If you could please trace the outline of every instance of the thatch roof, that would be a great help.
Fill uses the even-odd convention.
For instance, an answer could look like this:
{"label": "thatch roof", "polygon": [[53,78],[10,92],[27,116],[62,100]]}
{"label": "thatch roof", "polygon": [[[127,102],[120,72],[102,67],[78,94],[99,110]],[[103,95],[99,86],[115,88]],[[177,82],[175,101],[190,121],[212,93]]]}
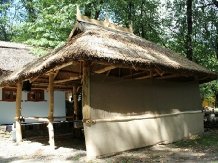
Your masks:
{"label": "thatch roof", "polygon": [[36,58],[36,57],[31,54],[30,53],[30,49],[31,51],[32,47],[27,45],[11,42],[8,42],[0,41],[0,74],[4,74],[5,75],[10,73],[22,67],[31,61]]}
{"label": "thatch roof", "polygon": [[197,80],[201,83],[213,80],[217,78],[217,74],[214,73],[176,53],[170,50],[132,34],[131,32],[122,31],[117,28],[113,28],[113,24],[106,27],[104,23],[99,25],[92,21],[78,20],[69,37],[67,42],[63,46],[56,50],[31,62],[22,68],[14,72],[0,81],[0,86],[14,85],[17,82],[29,79],[35,82],[35,87],[39,86],[46,89],[48,82],[48,72],[55,72],[55,89],[72,89],[72,85],[82,83],[80,82],[81,74],[81,62],[88,60],[91,62],[91,69],[92,73],[104,74],[108,76],[114,76],[122,78],[141,79],[152,78],[176,81],[190,81]]}

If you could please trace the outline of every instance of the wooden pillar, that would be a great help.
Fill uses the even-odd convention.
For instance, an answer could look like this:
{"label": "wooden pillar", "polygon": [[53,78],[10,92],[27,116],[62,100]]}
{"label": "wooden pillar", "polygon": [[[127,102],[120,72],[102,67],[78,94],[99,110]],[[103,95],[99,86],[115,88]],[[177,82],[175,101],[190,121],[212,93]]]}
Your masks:
{"label": "wooden pillar", "polygon": [[90,63],[88,61],[84,61],[83,66],[83,78],[82,82],[83,80],[82,87],[82,102],[83,108],[82,113],[83,111],[83,118],[84,120],[89,119],[91,118],[90,107]]}
{"label": "wooden pillar", "polygon": [[17,143],[22,142],[22,134],[21,123],[19,119],[21,115],[21,107],[22,91],[22,85],[23,84],[19,83],[17,85],[16,101],[16,141]]}
{"label": "wooden pillar", "polygon": [[73,92],[74,106],[74,112],[76,115],[75,121],[76,119],[77,121],[79,117],[78,116],[78,101],[77,90],[77,86],[73,86]]}
{"label": "wooden pillar", "polygon": [[51,73],[49,75],[49,105],[48,120],[49,120],[48,124],[47,128],[48,126],[49,138],[49,143],[51,148],[54,149],[55,147],[54,134],[53,121],[54,117],[53,119],[54,109],[54,90],[53,86],[54,82],[54,75],[55,74]]}

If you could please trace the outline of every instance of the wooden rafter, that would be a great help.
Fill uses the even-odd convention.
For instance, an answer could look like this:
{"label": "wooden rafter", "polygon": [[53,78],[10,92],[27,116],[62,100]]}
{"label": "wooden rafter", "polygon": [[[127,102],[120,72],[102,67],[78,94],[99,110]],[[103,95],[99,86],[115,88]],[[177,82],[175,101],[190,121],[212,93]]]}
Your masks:
{"label": "wooden rafter", "polygon": [[[149,75],[136,78],[134,79],[138,80],[143,79],[154,78],[152,77],[159,75],[156,73],[150,73]],[[152,70],[151,72],[153,72]]]}
{"label": "wooden rafter", "polygon": [[57,70],[54,74],[54,79],[55,79],[59,72],[59,70]]}
{"label": "wooden rafter", "polygon": [[100,74],[105,72],[116,68],[116,66],[111,65],[106,67],[105,67],[99,70],[94,71],[95,73]]}
{"label": "wooden rafter", "polygon": [[[34,83],[31,85],[36,86],[41,86],[45,87],[49,85],[48,83]],[[71,87],[74,85],[69,85],[59,84],[55,84],[54,87]],[[33,89],[34,89],[34,88],[33,87]]]}
{"label": "wooden rafter", "polygon": [[161,76],[165,75],[164,74],[164,71],[160,70],[159,68],[155,68],[155,71]]}
{"label": "wooden rafter", "polygon": [[64,72],[62,73],[68,73],[76,75],[79,75],[81,73],[79,72],[72,71],[68,70],[62,70],[64,69],[59,70],[60,73]]}
{"label": "wooden rafter", "polygon": [[[147,73],[147,71],[143,71],[135,73],[132,73],[132,71],[130,71],[130,75],[124,76],[122,77],[124,78],[131,77],[145,73]],[[132,70],[131,68],[130,70]]]}
{"label": "wooden rafter", "polygon": [[74,76],[76,77],[71,77],[67,79],[59,80],[54,81],[54,84],[61,83],[74,80],[77,80],[81,78],[80,76]]}
{"label": "wooden rafter", "polygon": [[110,76],[109,75],[111,71],[112,70],[109,70],[106,75],[106,76]]}
{"label": "wooden rafter", "polygon": [[38,79],[39,77],[40,76],[36,76],[36,77],[29,79],[30,84],[31,83]]}
{"label": "wooden rafter", "polygon": [[207,77],[202,77],[204,78],[199,78],[199,80],[204,80],[209,78]]}
{"label": "wooden rafter", "polygon": [[154,71],[152,70],[150,70],[150,78],[153,78],[154,74]]}
{"label": "wooden rafter", "polygon": [[[150,68],[145,68],[132,65],[128,65],[130,66],[115,63],[115,64],[112,65],[115,66],[117,68],[122,68],[133,69],[137,71],[140,70],[144,70],[149,71],[152,69]],[[96,61],[92,61],[92,63],[99,64],[99,65],[112,66],[111,63],[105,62]]]}
{"label": "wooden rafter", "polygon": [[70,62],[63,64],[59,66],[57,66],[54,68],[45,73],[45,75],[49,75],[51,73],[57,72],[56,71],[68,66],[72,65],[76,65],[79,63],[75,61],[71,61],[73,62]]}
{"label": "wooden rafter", "polygon": [[158,77],[155,79],[167,79],[174,78],[182,76],[177,74],[176,74],[172,74],[170,75]]}

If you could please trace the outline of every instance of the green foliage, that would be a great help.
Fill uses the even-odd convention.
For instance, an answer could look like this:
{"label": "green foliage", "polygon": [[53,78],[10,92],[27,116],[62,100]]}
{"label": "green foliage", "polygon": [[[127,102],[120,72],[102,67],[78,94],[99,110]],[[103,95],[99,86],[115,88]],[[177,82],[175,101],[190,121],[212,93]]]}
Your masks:
{"label": "green foliage", "polygon": [[31,49],[30,53],[31,53],[38,57],[42,56],[50,52],[52,50],[46,49],[38,48],[35,48]]}
{"label": "green foliage", "polygon": [[75,17],[76,9],[76,5],[72,4],[60,5],[58,5],[53,4],[48,7],[43,9],[38,15],[36,20],[33,22],[25,22],[19,25],[16,29],[17,33],[16,34],[13,38],[13,41],[19,42],[23,42],[31,45],[45,47],[49,47],[53,48],[57,47],[61,45],[65,42],[68,37],[69,34],[72,29],[76,19]]}
{"label": "green foliage", "polygon": [[160,26],[162,19],[159,14],[159,11],[160,1],[156,0],[146,0],[148,1],[141,0],[137,0],[131,1],[127,0],[117,1],[110,0],[108,3],[108,11],[111,12],[113,22],[119,25],[126,27],[130,27],[130,26],[132,22],[134,33],[135,34],[142,37],[146,39],[162,45],[164,45],[164,43],[161,37],[161,34],[165,32],[163,30]]}
{"label": "green foliage", "polygon": [[0,3],[0,40],[9,41],[11,38],[11,33],[9,23],[9,17],[7,16],[8,12],[8,8],[11,6],[11,2],[9,1],[5,3]]}

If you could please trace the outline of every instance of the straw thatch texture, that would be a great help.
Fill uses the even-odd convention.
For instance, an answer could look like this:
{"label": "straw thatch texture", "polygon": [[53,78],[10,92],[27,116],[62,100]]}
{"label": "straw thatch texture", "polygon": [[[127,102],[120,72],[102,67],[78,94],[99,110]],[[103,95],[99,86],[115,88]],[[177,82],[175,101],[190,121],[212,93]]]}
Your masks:
{"label": "straw thatch texture", "polygon": [[31,51],[32,47],[22,44],[12,42],[8,42],[0,41],[0,72],[4,75],[8,74],[22,67],[31,61],[36,58],[36,57],[31,54],[30,53],[30,49]]}
{"label": "straw thatch texture", "polygon": [[130,33],[125,32],[116,30],[86,22],[78,21],[71,34],[67,42],[60,48],[26,65],[26,66],[0,81],[0,85],[3,86],[9,84],[13,84],[19,81],[32,78],[43,74],[59,65],[61,65],[72,61],[83,60],[89,60],[94,61],[100,63],[100,62],[122,66],[128,66],[131,68],[142,68],[152,69],[157,68],[161,70],[161,71],[188,76],[200,77],[204,77],[208,78],[203,82],[212,80],[217,78],[217,75],[204,68],[201,66],[170,50],[157,45],[151,42],[134,35]]}

